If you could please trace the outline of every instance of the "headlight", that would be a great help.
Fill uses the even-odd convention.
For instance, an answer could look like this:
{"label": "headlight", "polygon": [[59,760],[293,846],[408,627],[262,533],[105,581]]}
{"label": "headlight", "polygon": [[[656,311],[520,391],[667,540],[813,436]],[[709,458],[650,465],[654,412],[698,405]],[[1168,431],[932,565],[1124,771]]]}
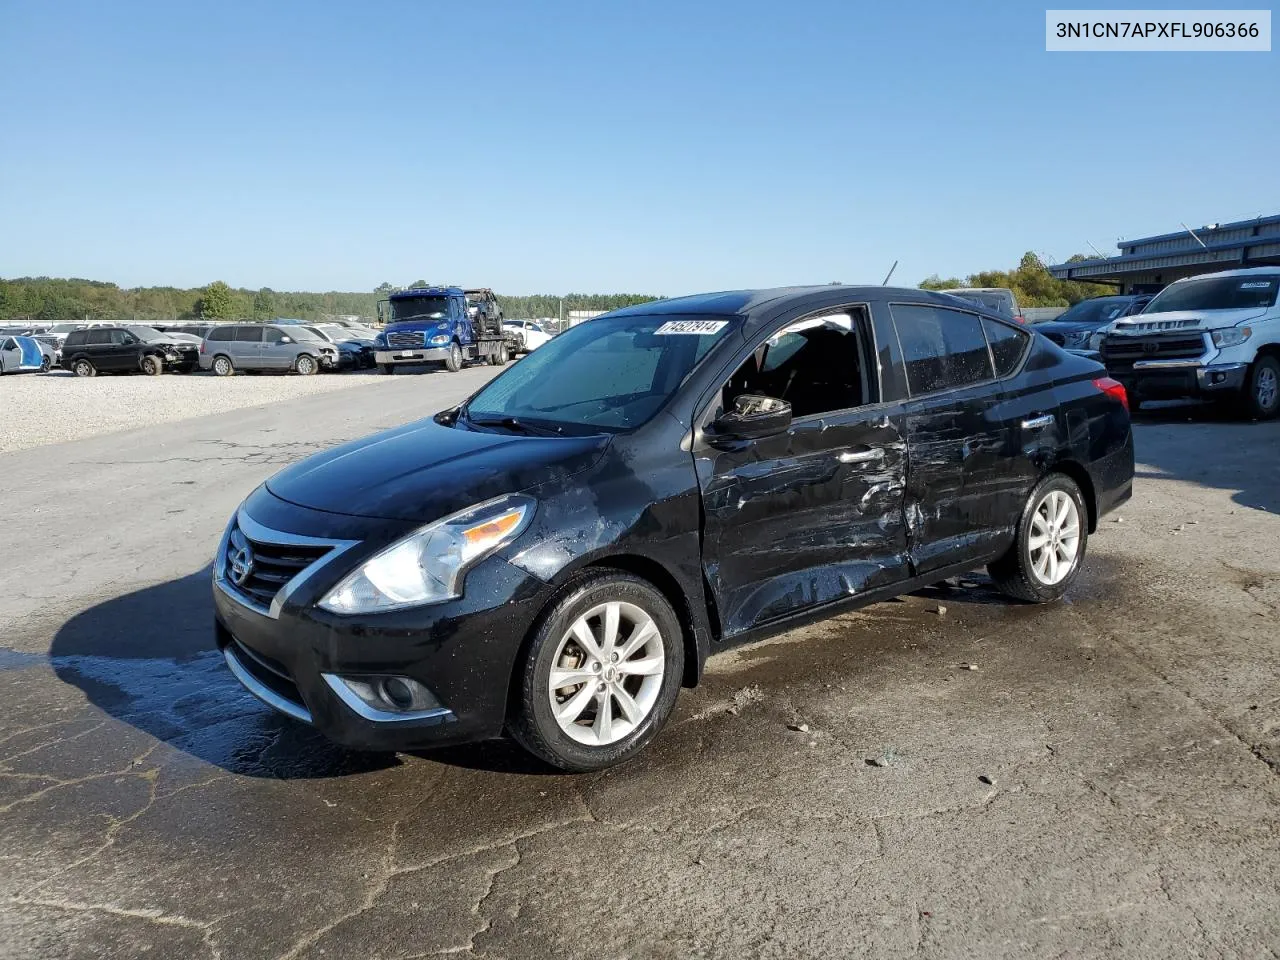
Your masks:
{"label": "headlight", "polygon": [[450,336],[446,334],[439,334],[430,338],[429,343],[433,345],[444,345],[450,342]]}
{"label": "headlight", "polygon": [[1245,342],[1251,335],[1251,327],[1231,327],[1218,329],[1210,331],[1213,344],[1220,348],[1235,346]]}
{"label": "headlight", "polygon": [[514,494],[492,500],[434,522],[383,550],[341,581],[318,605],[339,614],[378,612],[441,602],[460,597],[466,572],[474,565],[521,534],[533,516],[534,500]]}
{"label": "headlight", "polygon": [[375,346],[382,347],[387,347],[387,339],[385,334],[380,334],[374,339]]}

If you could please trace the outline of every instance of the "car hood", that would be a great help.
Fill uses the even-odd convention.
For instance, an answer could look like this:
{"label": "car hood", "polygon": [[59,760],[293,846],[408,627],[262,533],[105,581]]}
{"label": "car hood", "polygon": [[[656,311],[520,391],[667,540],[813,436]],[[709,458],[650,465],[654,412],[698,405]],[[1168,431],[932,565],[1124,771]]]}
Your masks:
{"label": "car hood", "polygon": [[1192,311],[1172,311],[1156,313],[1147,312],[1120,319],[1112,324],[1110,331],[1121,334],[1144,334],[1156,332],[1167,332],[1187,329],[1206,330],[1232,326],[1263,316],[1268,308],[1258,307],[1237,309]]}
{"label": "car hood", "polygon": [[448,427],[426,419],[333,448],[297,463],[267,480],[267,488],[277,497],[297,505],[338,514],[426,523],[492,498],[550,482],[560,483],[596,462],[607,447],[610,437],[535,437]]}
{"label": "car hood", "polygon": [[1054,320],[1038,323],[1032,326],[1033,330],[1046,334],[1053,333],[1064,335],[1092,332],[1105,326],[1105,322],[1070,321],[1058,321]]}

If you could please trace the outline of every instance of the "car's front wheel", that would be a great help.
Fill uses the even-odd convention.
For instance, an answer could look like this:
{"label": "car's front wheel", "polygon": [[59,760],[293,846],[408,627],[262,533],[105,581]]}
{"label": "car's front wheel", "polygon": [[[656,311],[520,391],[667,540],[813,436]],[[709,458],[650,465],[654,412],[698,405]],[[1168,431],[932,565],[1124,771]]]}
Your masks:
{"label": "car's front wheel", "polygon": [[460,347],[456,342],[450,345],[448,356],[445,361],[445,368],[450,372],[457,372],[462,369],[464,362],[463,354]]}
{"label": "car's front wheel", "polygon": [[319,366],[316,360],[312,356],[305,354],[299,355],[295,363],[295,368],[298,374],[305,376],[313,375],[318,371]]}
{"label": "car's front wheel", "polygon": [[1088,535],[1088,510],[1081,492],[1074,480],[1063,474],[1051,474],[1039,483],[1028,498],[1018,523],[1015,543],[1003,557],[989,565],[988,571],[1000,591],[1013,598],[1029,602],[1042,603],[1060,599],[1076,578],[1085,555]]}
{"label": "car's front wheel", "polygon": [[148,355],[142,358],[141,369],[144,374],[150,376],[159,376],[162,372],[162,362],[159,357],[152,355]]}
{"label": "car's front wheel", "polygon": [[1265,355],[1258,358],[1249,370],[1244,397],[1245,411],[1247,415],[1260,420],[1271,419],[1280,414],[1280,359],[1270,355]]}
{"label": "car's front wheel", "polygon": [[524,748],[557,768],[577,772],[600,769],[627,760],[646,746],[662,728],[676,701],[683,671],[684,653],[681,624],[664,595],[645,580],[617,570],[588,574],[566,586],[532,636],[519,674],[510,733]]}

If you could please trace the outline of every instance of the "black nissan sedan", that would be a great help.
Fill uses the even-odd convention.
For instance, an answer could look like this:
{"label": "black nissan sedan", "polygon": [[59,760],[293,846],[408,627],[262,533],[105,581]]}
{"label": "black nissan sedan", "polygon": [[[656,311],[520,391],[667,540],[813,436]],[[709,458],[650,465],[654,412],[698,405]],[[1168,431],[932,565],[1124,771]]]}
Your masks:
{"label": "black nissan sedan", "polygon": [[916,289],[831,286],[696,295],[626,308],[573,327],[491,381],[461,405],[414,423],[331,449],[285,469],[249,495],[232,519],[215,556],[214,587],[218,643],[238,680],[266,703],[351,747],[378,750],[411,749],[509,735],[537,756],[565,770],[590,770],[623,761],[652,741],[670,714],[680,687],[696,685],[709,654],[985,565],[998,588],[1021,602],[1060,598],[1078,574],[1098,518],[1131,496],[1133,450],[1125,392],[1096,364],[979,307]]}

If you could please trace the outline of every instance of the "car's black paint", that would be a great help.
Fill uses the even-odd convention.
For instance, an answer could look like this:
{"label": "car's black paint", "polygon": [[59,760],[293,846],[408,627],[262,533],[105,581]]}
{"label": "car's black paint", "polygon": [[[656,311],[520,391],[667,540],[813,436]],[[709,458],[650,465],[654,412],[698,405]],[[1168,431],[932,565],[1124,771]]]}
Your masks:
{"label": "car's black paint", "polygon": [[[685,683],[696,683],[707,655],[720,645],[761,637],[851,606],[866,604],[993,560],[1009,549],[1028,493],[1047,472],[1062,471],[1076,480],[1088,501],[1089,525],[1131,495],[1133,452],[1127,411],[1093,384],[1105,370],[1034,335],[1018,368],[1002,379],[926,397],[907,397],[897,347],[884,334],[889,302],[954,305],[953,301],[924,291],[830,286],[716,294],[639,305],[619,314],[703,314],[742,320],[693,370],[659,414],[633,431],[586,437],[542,437],[468,425],[464,417],[438,416],[336,448],[289,467],[249,497],[241,509],[258,524],[290,533],[358,544],[312,574],[288,595],[275,619],[247,608],[226,591],[214,589],[220,633],[288,667],[317,725],[335,739],[359,747],[392,749],[496,736],[506,720],[511,680],[529,632],[561,585],[585,568],[609,564],[643,576],[667,595],[685,627]],[[876,335],[867,406],[794,420],[786,433],[751,441],[727,441],[709,434],[724,383],[754,346],[790,321],[839,309],[867,309]],[[490,498],[519,490],[537,500],[533,520],[520,537],[469,571],[463,598],[441,604],[355,617],[328,613],[315,605],[337,582],[375,552],[428,522]],[[455,723],[387,728],[355,717],[318,679],[322,671],[409,674],[430,688],[457,718]]]}

